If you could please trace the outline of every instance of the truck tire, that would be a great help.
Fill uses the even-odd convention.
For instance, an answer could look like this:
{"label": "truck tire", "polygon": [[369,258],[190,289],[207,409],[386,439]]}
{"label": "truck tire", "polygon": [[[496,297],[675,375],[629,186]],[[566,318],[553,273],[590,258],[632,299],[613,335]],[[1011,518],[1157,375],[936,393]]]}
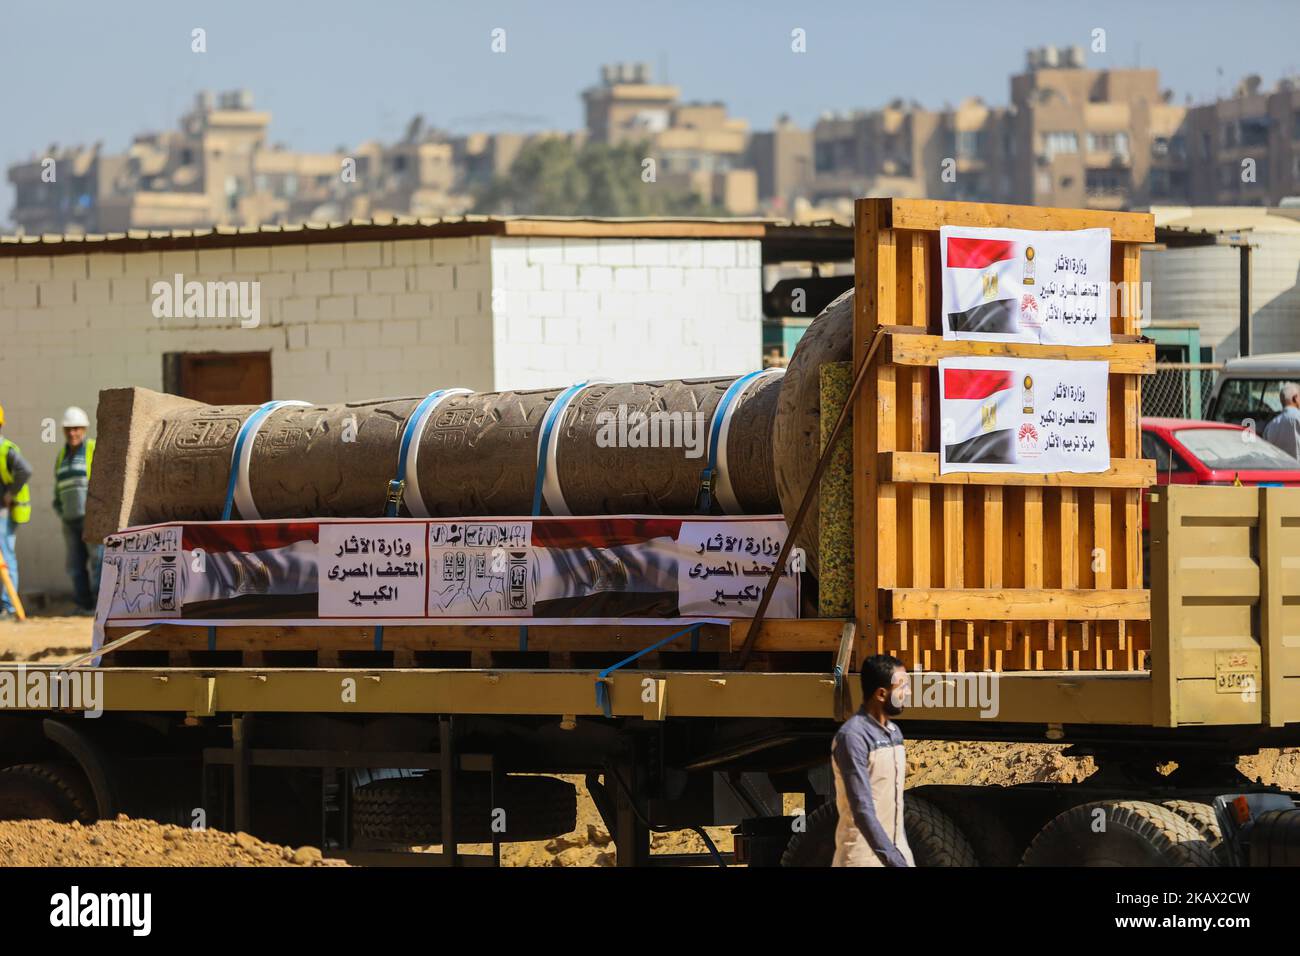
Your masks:
{"label": "truck tire", "polygon": [[[416,777],[392,777],[375,780],[355,790],[352,795],[352,830],[354,837],[391,847],[408,847],[442,842],[441,795],[438,772]],[[505,811],[505,828],[498,838],[503,842],[519,842],[545,839],[572,832],[576,825],[576,789],[572,784],[550,776],[505,776],[502,793],[497,794],[497,805]],[[493,810],[488,775],[480,773],[464,773],[458,777],[456,799],[456,839],[458,843],[484,843],[492,841]]]}
{"label": "truck tire", "polygon": [[89,823],[96,819],[94,798],[79,770],[70,764],[62,763],[17,764],[0,771],[0,820],[45,819],[60,823],[78,822]]}
{"label": "truck tire", "polygon": [[[1141,866],[1212,867],[1218,865],[1214,851],[1194,825],[1174,811],[1153,803],[1138,801],[1098,801],[1073,807],[1058,815],[1037,834],[1024,854],[1022,866]],[[1093,828],[1098,819],[1105,819],[1104,829],[1099,832]]]}
{"label": "truck tire", "polygon": [[[904,799],[904,821],[906,836],[917,867],[947,867],[978,866],[978,859],[969,842],[949,816],[928,800],[913,795]],[[832,802],[827,802],[807,816],[805,832],[793,835],[781,859],[782,867],[830,867],[833,861],[835,850],[835,832],[838,821],[837,806]]]}
{"label": "truck tire", "polygon": [[[1006,819],[1014,813],[994,800],[978,798],[963,791],[947,789],[941,786],[931,788],[922,785],[909,800],[919,797],[926,799],[948,815],[976,853],[977,865],[984,867],[1009,867],[1018,865],[1026,845],[1014,835],[1005,823]],[[989,791],[995,788],[981,788]]]}
{"label": "truck tire", "polygon": [[1249,866],[1256,867],[1300,866],[1300,810],[1283,810],[1270,811],[1260,814],[1250,833],[1249,854]]}
{"label": "truck tire", "polygon": [[1192,824],[1214,853],[1217,866],[1229,866],[1230,862],[1227,847],[1223,845],[1221,829],[1212,806],[1198,801],[1184,800],[1165,800],[1160,805],[1172,811]]}

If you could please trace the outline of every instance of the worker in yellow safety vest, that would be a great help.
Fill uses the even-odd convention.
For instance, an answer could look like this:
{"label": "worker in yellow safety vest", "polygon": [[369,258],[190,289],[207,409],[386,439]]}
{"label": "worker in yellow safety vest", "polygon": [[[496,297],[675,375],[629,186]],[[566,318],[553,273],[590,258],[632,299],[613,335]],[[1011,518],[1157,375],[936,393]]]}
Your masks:
{"label": "worker in yellow safety vest", "polygon": [[[19,576],[16,552],[16,538],[17,526],[30,520],[31,510],[29,481],[32,475],[32,470],[15,443],[0,435],[0,553],[3,557],[16,594]],[[5,588],[0,588],[0,618],[7,618],[16,613]],[[5,424],[4,410],[0,405],[0,430]]]}
{"label": "worker in yellow safety vest", "polygon": [[76,603],[83,613],[93,613],[103,553],[102,545],[89,548],[83,538],[87,495],[96,440],[85,437],[90,422],[84,409],[74,406],[66,409],[61,423],[67,443],[58,453],[55,465],[55,483],[54,508],[62,520],[67,562],[66,567],[73,584]]}

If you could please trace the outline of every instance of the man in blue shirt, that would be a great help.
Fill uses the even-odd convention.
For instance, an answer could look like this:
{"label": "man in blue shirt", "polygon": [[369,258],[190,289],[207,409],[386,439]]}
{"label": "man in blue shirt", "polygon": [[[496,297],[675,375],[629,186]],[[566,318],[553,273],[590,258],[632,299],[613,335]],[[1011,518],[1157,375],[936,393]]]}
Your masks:
{"label": "man in blue shirt", "polygon": [[865,660],[861,672],[863,705],[838,731],[832,743],[832,761],[839,818],[836,833],[836,848],[832,866],[907,867],[915,865],[905,834],[903,801],[906,761],[902,733],[889,718],[900,714],[910,693],[907,671],[901,661],[889,655],[877,655]]}
{"label": "man in blue shirt", "polygon": [[1295,458],[1300,458],[1300,386],[1293,382],[1287,382],[1282,385],[1280,391],[1282,410],[1272,418],[1264,428],[1263,437],[1268,441]]}

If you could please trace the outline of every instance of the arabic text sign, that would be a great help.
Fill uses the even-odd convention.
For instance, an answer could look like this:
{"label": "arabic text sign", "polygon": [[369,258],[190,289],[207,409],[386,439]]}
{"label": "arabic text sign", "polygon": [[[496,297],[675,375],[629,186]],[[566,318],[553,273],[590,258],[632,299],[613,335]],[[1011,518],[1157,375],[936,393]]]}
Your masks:
{"label": "arabic text sign", "polygon": [[425,608],[426,572],[425,521],[357,524],[321,523],[319,530],[318,570],[319,614],[321,618],[348,617],[423,617]]}
{"label": "arabic text sign", "polygon": [[1035,342],[1069,345],[1103,345],[1111,343],[1110,306],[1110,229],[1088,229],[1072,231],[1043,231],[945,226],[940,229],[943,288],[942,331],[946,339]]}
{"label": "arabic text sign", "polygon": [[1107,424],[1107,395],[1109,363],[1102,361],[1078,361],[1007,358],[952,358],[939,362],[940,394],[940,472],[1086,473],[1107,471],[1110,466]]}

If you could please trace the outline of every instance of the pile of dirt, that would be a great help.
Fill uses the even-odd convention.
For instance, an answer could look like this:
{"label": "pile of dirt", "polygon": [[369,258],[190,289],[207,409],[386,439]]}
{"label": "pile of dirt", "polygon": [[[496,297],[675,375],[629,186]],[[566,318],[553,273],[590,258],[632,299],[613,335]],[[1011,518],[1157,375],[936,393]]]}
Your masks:
{"label": "pile of dirt", "polygon": [[315,847],[293,848],[269,844],[242,832],[231,834],[215,830],[197,830],[119,815],[116,819],[84,826],[78,823],[60,824],[44,820],[0,821],[0,866],[75,866],[98,867],[159,866],[192,867],[343,866],[342,861],[325,859]]}
{"label": "pile of dirt", "polygon": [[90,650],[92,642],[93,619],[88,616],[71,615],[30,617],[22,622],[9,618],[0,621],[0,662],[26,662],[57,663],[69,660]]}
{"label": "pile of dirt", "polygon": [[930,784],[1007,786],[1035,782],[1069,783],[1084,779],[1097,769],[1092,757],[1067,757],[1062,753],[1064,746],[1044,743],[1003,743],[958,741],[907,741],[907,786],[912,787]]}

